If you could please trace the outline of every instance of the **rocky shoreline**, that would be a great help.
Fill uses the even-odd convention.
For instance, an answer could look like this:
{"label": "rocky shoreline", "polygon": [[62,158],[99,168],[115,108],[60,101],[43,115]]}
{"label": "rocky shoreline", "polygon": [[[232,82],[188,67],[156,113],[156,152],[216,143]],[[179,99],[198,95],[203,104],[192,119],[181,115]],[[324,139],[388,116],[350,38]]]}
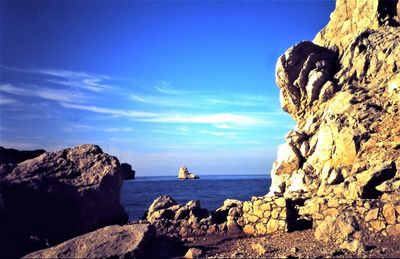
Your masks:
{"label": "rocky shoreline", "polygon": [[143,220],[129,223],[127,215],[119,200],[123,178],[132,173],[131,167],[120,163],[117,158],[106,154],[97,145],[83,145],[54,152],[40,151],[19,153],[14,150],[11,161],[2,161],[0,168],[0,247],[3,257],[43,257],[54,258],[77,257],[118,257],[129,258],[152,257],[158,258],[179,257],[243,258],[254,257],[400,257],[400,251],[400,5],[400,0],[384,1],[338,0],[329,24],[317,35],[313,42],[303,41],[288,49],[277,61],[276,80],[280,89],[282,109],[290,114],[298,125],[286,135],[286,143],[280,146],[271,172],[272,182],[269,192],[263,197],[254,197],[249,201],[226,200],[219,209],[211,212],[201,207],[199,200],[180,205],[170,196],[161,196],[153,202]]}

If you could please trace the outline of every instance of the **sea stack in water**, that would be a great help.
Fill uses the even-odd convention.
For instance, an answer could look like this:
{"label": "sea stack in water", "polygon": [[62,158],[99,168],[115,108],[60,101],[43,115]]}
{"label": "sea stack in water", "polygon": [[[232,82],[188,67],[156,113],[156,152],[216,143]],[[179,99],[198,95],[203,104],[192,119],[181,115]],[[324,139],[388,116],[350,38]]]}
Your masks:
{"label": "sea stack in water", "polygon": [[194,173],[190,173],[187,168],[186,166],[181,166],[179,171],[178,178],[179,179],[198,179],[199,177]]}

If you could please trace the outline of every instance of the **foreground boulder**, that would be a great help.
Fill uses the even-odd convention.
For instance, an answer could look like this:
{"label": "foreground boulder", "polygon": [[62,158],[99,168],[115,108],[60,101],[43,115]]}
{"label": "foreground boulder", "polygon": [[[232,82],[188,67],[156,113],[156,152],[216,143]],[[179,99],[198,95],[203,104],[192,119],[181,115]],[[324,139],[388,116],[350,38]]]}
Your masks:
{"label": "foreground boulder", "polygon": [[181,166],[178,175],[178,179],[197,179],[199,178],[196,174],[192,173],[189,172],[186,166]]}
{"label": "foreground boulder", "polygon": [[127,223],[128,217],[120,202],[120,192],[124,176],[119,168],[119,160],[105,153],[96,145],[81,145],[76,147],[44,154],[34,159],[28,160],[19,164],[9,172],[0,181],[0,247],[3,255],[10,256],[19,256],[35,250],[50,246],[107,225]]}
{"label": "foreground boulder", "polygon": [[145,247],[155,236],[154,228],[150,225],[146,224],[133,224],[121,226],[116,225],[110,226],[79,236],[53,247],[37,251],[26,255],[22,258],[137,258],[145,256]]}

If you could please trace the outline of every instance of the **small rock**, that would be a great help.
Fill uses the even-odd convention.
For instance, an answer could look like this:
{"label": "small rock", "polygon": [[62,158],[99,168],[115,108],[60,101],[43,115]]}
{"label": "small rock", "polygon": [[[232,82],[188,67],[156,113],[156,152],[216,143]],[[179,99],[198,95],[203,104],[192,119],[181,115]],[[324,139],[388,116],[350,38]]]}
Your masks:
{"label": "small rock", "polygon": [[189,248],[185,255],[184,254],[184,258],[192,259],[193,258],[199,258],[202,254],[202,250],[197,248]]}
{"label": "small rock", "polygon": [[257,244],[252,244],[252,249],[260,255],[264,255],[267,251],[263,245],[259,243],[255,243]]}

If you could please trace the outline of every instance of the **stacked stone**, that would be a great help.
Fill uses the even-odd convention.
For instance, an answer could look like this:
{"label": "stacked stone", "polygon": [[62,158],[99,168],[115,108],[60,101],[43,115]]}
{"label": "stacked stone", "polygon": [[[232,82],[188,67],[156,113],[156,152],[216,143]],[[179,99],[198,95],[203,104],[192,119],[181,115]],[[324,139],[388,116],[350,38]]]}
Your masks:
{"label": "stacked stone", "polygon": [[243,232],[247,234],[254,235],[258,235],[258,236],[280,232],[285,232],[288,230],[287,223],[287,202],[284,197],[270,196],[265,196],[263,197],[252,197],[251,201],[247,201],[243,203]]}
{"label": "stacked stone", "polygon": [[367,229],[371,232],[377,233],[378,232],[385,236],[400,236],[400,196],[394,195],[384,194],[381,199],[340,199],[328,196],[322,197],[317,197],[307,200],[304,206],[300,207],[299,212],[300,217],[308,219],[313,221],[313,227],[315,228],[325,221],[327,217],[335,218],[340,214],[346,211],[352,211],[352,215],[361,221],[359,223],[363,229]]}
{"label": "stacked stone", "polygon": [[207,209],[201,208],[199,201],[195,200],[190,201],[185,204],[180,204],[171,197],[169,196],[159,196],[152,204],[148,210],[146,220],[150,223],[155,226],[158,234],[174,236],[178,235],[182,237],[203,235],[212,233],[226,229],[226,223],[222,224],[215,224]]}
{"label": "stacked stone", "polygon": [[374,204],[364,213],[364,218],[366,226],[370,231],[375,232],[379,232],[386,236],[386,235],[393,236],[400,236],[400,197],[390,197],[390,195],[384,195],[381,200],[381,201]]}

